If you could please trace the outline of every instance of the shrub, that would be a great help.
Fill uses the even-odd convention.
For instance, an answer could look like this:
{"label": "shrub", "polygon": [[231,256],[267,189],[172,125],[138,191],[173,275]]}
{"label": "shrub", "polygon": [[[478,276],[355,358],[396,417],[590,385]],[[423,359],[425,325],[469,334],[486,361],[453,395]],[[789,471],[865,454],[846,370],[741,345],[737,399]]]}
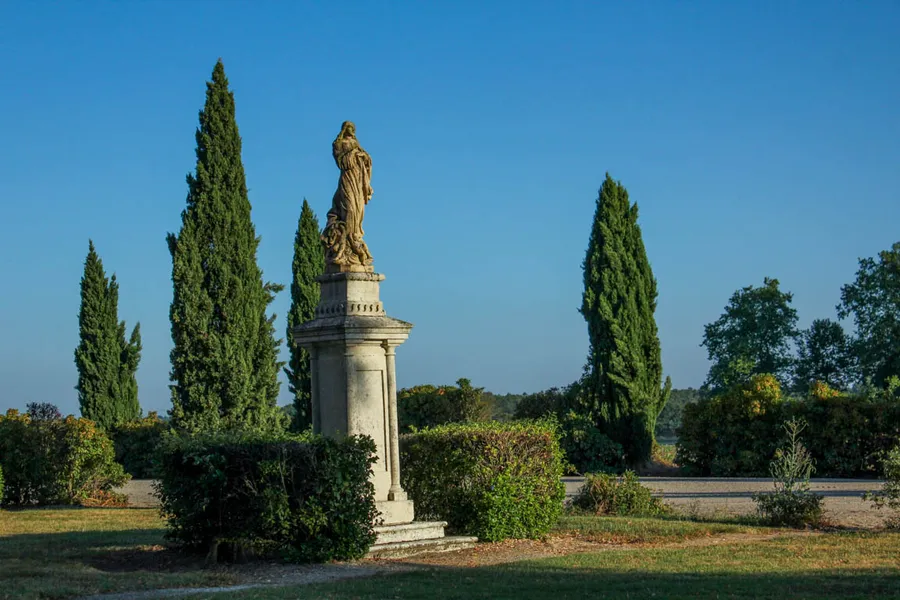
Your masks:
{"label": "shrub", "polygon": [[560,426],[561,430],[560,444],[565,454],[566,459],[578,473],[601,472],[619,472],[624,466],[624,451],[621,445],[615,442],[599,430],[595,425],[592,414],[582,415],[570,411],[563,419]]}
{"label": "shrub", "polygon": [[620,477],[608,473],[588,474],[584,484],[572,500],[572,507],[581,511],[597,515],[607,515],[644,517],[657,516],[669,513],[670,509],[658,498],[652,496],[651,490],[640,484],[639,478],[634,472],[629,470]]}
{"label": "shrub", "polygon": [[882,468],[878,459],[900,441],[900,402],[889,393],[880,391],[871,395],[841,394],[821,384],[811,385],[809,398],[796,400],[783,400],[776,381],[770,376],[762,375],[721,395],[685,406],[677,446],[677,461],[687,472],[707,476],[758,476],[766,474],[769,461],[779,445],[782,424],[794,417],[809,423],[804,435],[805,445],[816,462],[818,471],[822,476],[841,477],[877,476]]}
{"label": "shrub", "polygon": [[3,472],[1,467],[0,469],[0,505],[4,504],[3,503],[4,493],[4,487]]}
{"label": "shrub", "polygon": [[6,504],[19,506],[57,504],[89,504],[101,497],[106,503],[111,497],[111,490],[127,481],[128,477],[115,461],[113,445],[109,438],[90,420],[72,417],[34,420],[29,416],[10,408],[4,416],[0,416],[0,464],[5,474]]}
{"label": "shrub", "polygon": [[113,430],[112,435],[115,447],[116,461],[123,465],[125,471],[137,479],[146,479],[155,477],[154,464],[163,433],[168,429],[168,425],[159,418],[157,412],[150,412],[146,417],[120,424]]}
{"label": "shrub", "polygon": [[800,440],[800,434],[806,426],[801,420],[793,419],[783,426],[787,434],[787,445],[777,451],[770,465],[775,492],[754,494],[753,499],[757,504],[760,515],[769,523],[780,526],[802,527],[806,525],[817,525],[821,522],[823,496],[809,491],[809,479],[815,468],[813,459]]}
{"label": "shrub", "polygon": [[373,524],[377,515],[370,476],[375,459],[375,446],[371,438],[357,436],[339,440],[311,435],[267,434],[257,433],[227,433],[186,438],[173,434],[164,435],[157,488],[169,525],[168,538],[189,548],[209,550],[208,560],[217,561],[219,545],[225,543],[239,551],[248,548],[278,549],[288,561],[315,562],[361,558],[375,540]]}
{"label": "shrub", "polygon": [[461,423],[485,421],[490,418],[491,407],[483,397],[483,388],[473,388],[469,380],[464,378],[457,381],[457,386],[443,386],[423,385],[401,390],[398,394],[398,418],[400,430],[406,432],[451,423]]}
{"label": "shrub", "polygon": [[892,528],[900,528],[900,444],[891,449],[883,460],[883,467],[885,482],[883,487],[880,491],[866,493],[864,497],[873,502],[878,509],[887,507],[895,512],[888,522],[888,526]]}
{"label": "shrub", "polygon": [[564,463],[557,436],[557,425],[551,421],[518,421],[507,423],[453,424],[401,436],[401,482],[415,503],[418,518],[446,520],[451,530],[476,536],[485,541],[496,541],[508,538],[538,538],[548,533],[561,513],[565,492],[561,479]]}

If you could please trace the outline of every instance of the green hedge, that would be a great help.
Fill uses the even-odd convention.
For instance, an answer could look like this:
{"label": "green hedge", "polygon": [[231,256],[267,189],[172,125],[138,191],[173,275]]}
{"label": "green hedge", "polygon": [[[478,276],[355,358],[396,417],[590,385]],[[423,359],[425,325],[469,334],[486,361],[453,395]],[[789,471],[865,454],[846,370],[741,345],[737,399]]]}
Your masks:
{"label": "green hedge", "polygon": [[147,417],[120,424],[111,433],[114,442],[116,459],[131,476],[136,479],[149,479],[155,477],[154,463],[162,439],[163,433],[169,429],[169,425],[161,420],[156,412],[150,412]]}
{"label": "green hedge", "polygon": [[416,504],[417,519],[447,520],[450,530],[477,536],[484,541],[496,541],[508,538],[537,538],[548,533],[561,513],[565,492],[561,479],[564,463],[555,423],[546,421],[519,421],[508,423],[451,424],[401,436],[401,470],[402,484]]}
{"label": "green hedge", "polygon": [[209,550],[209,560],[216,561],[219,543],[226,543],[228,548],[278,550],[288,560],[296,562],[315,562],[361,558],[375,540],[373,524],[377,515],[370,476],[375,459],[375,444],[369,437],[351,437],[340,441],[312,435],[268,434],[222,434],[184,438],[167,433],[161,447],[158,489],[163,511],[169,522],[168,538],[190,548]]}
{"label": "green hedge", "polygon": [[0,419],[0,463],[5,479],[5,505],[15,506],[66,504],[122,504],[122,498],[111,493],[112,489],[125,483],[128,479],[121,466],[115,462],[113,443],[91,420],[69,416],[65,418],[36,419],[10,408]]}
{"label": "green hedge", "polygon": [[821,384],[812,386],[809,396],[803,399],[785,399],[776,378],[760,374],[746,384],[738,386],[719,396],[685,406],[679,433],[676,461],[689,473],[707,476],[768,476],[769,463],[783,439],[782,424],[793,418],[800,418],[809,423],[801,439],[815,461],[817,477],[872,477],[881,475],[880,458],[900,440],[900,400],[888,393],[871,396],[838,393]]}

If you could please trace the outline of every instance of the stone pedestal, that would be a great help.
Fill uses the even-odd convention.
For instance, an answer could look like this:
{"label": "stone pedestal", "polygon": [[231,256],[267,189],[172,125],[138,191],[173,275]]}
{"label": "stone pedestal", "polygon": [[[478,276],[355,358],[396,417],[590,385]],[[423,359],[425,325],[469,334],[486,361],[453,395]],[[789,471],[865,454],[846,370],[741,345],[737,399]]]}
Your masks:
{"label": "stone pedestal", "polygon": [[365,268],[350,272],[328,272],[320,277],[321,295],[315,319],[293,328],[294,342],[310,351],[313,432],[336,437],[361,434],[374,438],[377,451],[377,461],[373,469],[376,505],[381,523],[375,529],[378,538],[368,554],[379,557],[398,557],[430,552],[442,552],[473,547],[476,537],[444,537],[445,522],[414,522],[414,507],[400,484],[400,477],[395,349],[408,338],[412,324],[388,317],[379,298],[379,284],[385,277]]}
{"label": "stone pedestal", "polygon": [[295,327],[294,336],[296,343],[308,349],[310,354],[312,381],[313,428],[316,433],[332,436],[364,434],[375,440],[378,458],[373,477],[377,506],[385,525],[411,522],[414,518],[413,503],[409,501],[400,484],[396,387],[395,349],[408,338],[412,324],[388,317],[379,298],[379,285],[385,276],[370,272],[327,273],[320,277],[321,297],[314,320]]}

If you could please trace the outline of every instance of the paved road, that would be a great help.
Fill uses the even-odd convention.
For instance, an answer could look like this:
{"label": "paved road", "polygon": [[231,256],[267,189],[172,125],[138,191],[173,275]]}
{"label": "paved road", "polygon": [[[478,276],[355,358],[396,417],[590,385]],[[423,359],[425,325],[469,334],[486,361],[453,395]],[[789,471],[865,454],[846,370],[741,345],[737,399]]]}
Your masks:
{"label": "paved road", "polygon": [[[754,513],[755,505],[751,497],[754,492],[772,490],[771,479],[759,478],[692,478],[670,477],[641,477],[642,483],[663,496],[665,502],[680,512],[707,515],[736,515]],[[840,525],[856,527],[872,527],[883,523],[885,514],[872,508],[871,504],[862,500],[861,496],[866,491],[880,489],[882,482],[871,480],[826,479],[812,479],[810,485],[812,490],[825,496],[826,515]],[[120,490],[127,494],[132,506],[158,506],[150,480],[133,480]],[[567,496],[571,496],[582,486],[583,478],[565,477]]]}
{"label": "paved road", "polygon": [[[681,513],[694,513],[704,515],[741,515],[755,512],[756,506],[752,499],[752,493],[772,490],[772,480],[765,478],[698,478],[676,477],[642,477],[641,482],[662,496],[665,502]],[[867,491],[880,489],[884,483],[874,480],[828,479],[811,479],[810,490],[824,495],[826,515],[833,521],[842,525],[854,527],[870,527],[880,525],[885,517],[882,511],[875,510],[870,503],[862,500],[862,494]],[[583,477],[565,477],[564,481],[566,485],[567,496],[571,497],[583,484]]]}

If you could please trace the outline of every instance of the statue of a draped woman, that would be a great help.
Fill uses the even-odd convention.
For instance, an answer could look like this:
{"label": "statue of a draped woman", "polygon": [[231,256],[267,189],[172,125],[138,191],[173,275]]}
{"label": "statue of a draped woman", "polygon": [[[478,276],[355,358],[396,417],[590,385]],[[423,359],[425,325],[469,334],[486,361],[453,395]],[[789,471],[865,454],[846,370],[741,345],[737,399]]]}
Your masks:
{"label": "statue of a draped woman", "polygon": [[363,239],[364,232],[362,226],[365,207],[373,195],[371,184],[372,162],[368,153],[360,146],[355,134],[355,126],[351,121],[345,121],[332,146],[333,158],[340,171],[338,186],[333,198],[332,208],[327,214],[327,223],[322,235],[325,251],[326,264],[330,271],[371,271],[373,259]]}

